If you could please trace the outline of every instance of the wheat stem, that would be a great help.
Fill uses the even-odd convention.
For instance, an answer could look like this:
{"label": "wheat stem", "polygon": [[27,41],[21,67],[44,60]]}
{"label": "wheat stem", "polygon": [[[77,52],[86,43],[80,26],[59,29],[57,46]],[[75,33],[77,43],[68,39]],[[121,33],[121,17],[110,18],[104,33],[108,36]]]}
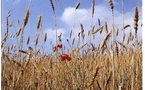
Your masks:
{"label": "wheat stem", "polygon": [[112,0],[108,0],[108,2],[112,11],[112,17],[113,23],[112,24],[113,28],[112,35],[113,33],[112,40],[113,46],[112,50],[113,48],[112,53],[112,69],[113,73],[112,71],[113,79],[113,89],[115,89],[115,67],[114,54],[115,46],[114,48],[115,42],[115,35],[114,22],[114,6]]}

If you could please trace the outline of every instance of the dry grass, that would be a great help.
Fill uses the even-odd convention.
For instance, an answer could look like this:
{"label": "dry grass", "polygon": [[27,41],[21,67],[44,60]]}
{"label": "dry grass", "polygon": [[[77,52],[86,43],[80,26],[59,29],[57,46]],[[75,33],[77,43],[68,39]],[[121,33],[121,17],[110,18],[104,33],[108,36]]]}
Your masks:
{"label": "dry grass", "polygon": [[[28,56],[27,60],[22,62],[11,60],[10,59],[2,63],[2,89],[5,90],[11,90],[9,89],[19,90],[26,89],[24,90],[33,89],[39,89],[46,90],[52,88],[52,90],[69,89],[69,90],[80,89],[82,90],[87,89],[85,90],[92,89],[96,90],[100,88],[97,84],[97,81],[99,84],[101,89],[109,90],[112,89],[112,71],[111,66],[112,60],[110,57],[109,53],[105,55],[96,56],[88,55],[74,59],[74,57],[72,61],[60,62],[53,60],[51,56],[44,56],[40,58],[33,58],[32,56]],[[142,78],[142,69],[141,65],[142,60],[142,56],[140,51],[136,51],[131,54],[135,54],[135,57],[133,57],[134,61],[134,67],[132,67],[132,58],[129,53],[125,52],[124,51],[122,56],[120,51],[120,53],[118,57],[115,56],[116,61],[115,64],[115,86],[116,90],[120,85],[123,89],[131,90],[132,83],[132,72],[135,72],[134,77],[133,89],[137,89],[141,90]],[[121,69],[123,69],[124,73],[124,82],[122,86],[121,79]],[[119,62],[124,62],[123,68],[122,66],[121,68],[121,63]],[[53,74],[52,71],[52,66],[53,68]],[[82,84],[83,82],[84,80],[84,84]],[[50,81],[53,80],[53,82]],[[98,68],[101,67],[100,69]]]}
{"label": "dry grass", "polygon": [[[41,52],[41,48],[37,47],[40,40],[41,35],[36,35],[34,42],[34,51],[30,46],[28,50],[23,50],[23,35],[25,27],[28,23],[30,14],[30,4],[26,11],[23,23],[19,26],[18,32],[16,32],[16,37],[19,41],[18,45],[12,45],[7,41],[9,33],[9,24],[8,20],[8,16],[10,19],[10,11],[6,17],[7,25],[7,29],[5,35],[1,41],[2,45],[2,61],[1,65],[2,69],[1,73],[2,81],[1,80],[2,86],[2,90],[100,90],[141,90],[142,88],[142,41],[137,40],[139,39],[134,40],[134,37],[137,37],[138,23],[138,9],[136,6],[135,10],[134,23],[135,35],[132,34],[134,30],[130,30],[129,36],[125,36],[125,32],[122,40],[123,41],[117,40],[118,34],[122,32],[127,28],[132,26],[128,24],[117,30],[115,36],[115,27],[113,21],[113,28],[109,28],[106,21],[102,26],[99,18],[98,21],[99,27],[93,25],[93,19],[95,7],[95,0],[92,0],[92,13],[91,11],[92,17],[91,29],[92,30],[88,31],[88,35],[84,33],[85,29],[82,23],[80,23],[80,31],[76,37],[73,37],[73,31],[72,29],[67,40],[70,49],[64,45],[60,47],[48,55],[47,53]],[[99,30],[101,35],[103,31],[106,34],[102,40],[97,45],[91,41],[92,35],[95,40],[95,34],[98,34]],[[65,53],[72,57],[70,61],[65,60],[60,62],[60,53]],[[54,23],[56,30],[56,38],[59,38],[59,43],[63,43],[61,41],[62,32],[60,35],[57,35],[57,29],[56,17]],[[42,16],[40,15],[35,29],[39,29],[42,23]],[[114,21],[113,10],[114,8],[112,0],[108,0],[109,5],[112,10],[112,17]],[[52,0],[50,2],[55,18],[55,7]],[[45,44],[47,40],[47,33],[43,34],[43,40]],[[81,4],[79,0],[74,9],[77,10]],[[26,43],[28,46],[31,37],[28,37]],[[85,37],[89,37],[89,41],[85,41]],[[110,38],[114,38],[112,43]],[[127,39],[127,43],[123,42]],[[56,44],[58,44],[57,39],[56,40]]]}

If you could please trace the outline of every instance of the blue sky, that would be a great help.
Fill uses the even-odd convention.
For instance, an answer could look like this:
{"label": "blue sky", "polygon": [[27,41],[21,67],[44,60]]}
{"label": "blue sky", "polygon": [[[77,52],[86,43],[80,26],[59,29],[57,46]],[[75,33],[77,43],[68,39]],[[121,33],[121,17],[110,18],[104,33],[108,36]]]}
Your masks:
{"label": "blue sky", "polygon": [[[74,36],[72,37],[76,37],[78,32],[80,31],[80,23],[84,24],[85,32],[86,34],[90,28],[92,18],[91,17],[91,1],[93,0],[80,0],[81,3],[79,8],[75,13],[74,8],[75,6],[78,1],[79,0],[59,0],[61,2],[57,2],[58,0],[52,0],[55,5],[56,14],[57,26],[58,34],[63,33],[62,39],[63,41],[62,42],[66,44],[66,39],[69,38],[69,34],[71,29],[73,28],[73,24],[75,23],[74,32]],[[47,33],[48,37],[46,44],[45,42],[45,47],[47,50],[51,49],[51,47],[47,47],[52,40],[54,44],[55,42],[55,36],[54,19],[52,9],[49,0],[32,0],[32,4],[30,8],[30,15],[28,23],[24,31],[24,48],[28,48],[26,47],[31,46],[33,47],[33,42],[35,38],[36,25],[37,21],[39,15],[42,15],[42,26],[39,31],[39,32],[41,34],[40,41],[39,45],[43,45],[44,43],[42,42],[44,33]],[[10,31],[9,35],[14,35],[17,30],[18,32],[19,26],[17,22],[19,20],[21,23],[23,19],[25,14],[26,9],[30,2],[30,0],[2,0],[2,39],[6,30],[6,18],[7,12],[11,10],[11,17],[9,18],[9,22],[13,22],[13,27],[10,27]],[[101,22],[102,26],[106,20],[107,21],[110,27],[108,28],[111,28],[112,19],[111,16],[111,12],[110,8],[108,4],[108,0],[95,0],[95,12],[93,24],[97,26],[95,27],[98,28],[98,23],[97,19],[99,18]],[[141,11],[142,4],[142,0],[124,0],[125,24],[130,24],[133,30],[133,26],[134,6],[138,6],[140,11],[139,12]],[[121,0],[114,0],[113,3],[114,3],[115,15],[115,29],[119,28],[120,29],[122,25],[122,19]],[[7,42],[7,43],[14,44],[18,45],[18,40],[15,38],[10,38]],[[31,37],[30,42],[32,42],[28,45],[26,45],[26,42],[29,35]],[[141,32],[141,28],[139,27],[139,35],[140,39],[142,35]],[[139,25],[140,25],[142,17],[140,17]],[[129,30],[126,30],[127,35],[129,32]],[[97,42],[101,42],[98,39]],[[103,34],[102,37],[104,37]],[[75,17],[75,22],[74,20]]]}

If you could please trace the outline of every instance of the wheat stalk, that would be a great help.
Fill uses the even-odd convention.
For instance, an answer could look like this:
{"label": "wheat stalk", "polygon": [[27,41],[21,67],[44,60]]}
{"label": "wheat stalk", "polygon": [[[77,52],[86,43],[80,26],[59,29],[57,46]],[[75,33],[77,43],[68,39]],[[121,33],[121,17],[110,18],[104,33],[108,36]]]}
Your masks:
{"label": "wheat stalk", "polygon": [[96,77],[97,77],[100,67],[101,68],[104,66],[98,67],[98,65],[97,65],[94,72],[93,77],[91,80],[90,84],[87,86],[89,87],[93,85]]}
{"label": "wheat stalk", "polygon": [[37,31],[39,29],[42,22],[42,16],[41,14],[38,18],[37,25]]}
{"label": "wheat stalk", "polygon": [[100,36],[102,34],[103,28],[100,30]]}
{"label": "wheat stalk", "polygon": [[51,7],[54,13],[55,13],[55,8],[52,0],[50,0]]}
{"label": "wheat stalk", "polygon": [[24,66],[27,67],[30,61],[31,56],[30,52],[27,56],[26,61]]}
{"label": "wheat stalk", "polygon": [[107,86],[109,83],[109,81],[111,81],[112,72],[111,71],[105,83],[104,90],[107,90]]}
{"label": "wheat stalk", "polygon": [[29,8],[26,10],[25,16],[23,21],[24,25],[24,27],[27,25],[30,13]]}
{"label": "wheat stalk", "polygon": [[73,30],[71,30],[70,35],[70,39],[72,36],[72,34]]}
{"label": "wheat stalk", "polygon": [[27,46],[29,44],[30,38],[29,36],[27,40]]}
{"label": "wheat stalk", "polygon": [[16,36],[18,37],[19,36],[21,31],[22,31],[22,30],[21,26],[18,32],[16,32]]}
{"label": "wheat stalk", "polygon": [[112,10],[113,12],[114,6],[112,0],[108,0],[108,2],[110,6],[110,7]]}
{"label": "wheat stalk", "polygon": [[[93,21],[94,17],[94,13],[95,7],[95,2],[96,1],[92,0],[92,14],[91,12],[92,17],[91,26],[91,30],[93,27],[93,23],[94,19]],[[91,44],[91,33],[89,38],[90,38],[89,40],[90,40],[89,43],[90,41],[90,45]]]}
{"label": "wheat stalk", "polygon": [[98,20],[98,25],[101,26],[101,23],[99,17]]}
{"label": "wheat stalk", "polygon": [[116,37],[117,37],[119,33],[119,29],[117,29],[116,32]]}
{"label": "wheat stalk", "polygon": [[102,30],[103,28],[103,26],[100,27],[93,32],[92,31],[92,35],[93,35]]}
{"label": "wheat stalk", "polygon": [[4,37],[2,41],[1,42],[1,46],[2,48],[7,39],[9,30],[9,24],[8,19],[11,15],[10,12],[11,12],[10,10],[7,14],[6,19],[6,32]]}
{"label": "wheat stalk", "polygon": [[35,46],[37,46],[39,38],[39,36],[37,36],[35,42]]}
{"label": "wheat stalk", "polygon": [[134,38],[132,34],[132,31],[130,31],[129,36],[129,40],[132,41],[133,41]]}
{"label": "wheat stalk", "polygon": [[138,20],[139,17],[138,12],[138,8],[136,6],[135,8],[134,21],[134,26],[135,34],[135,38],[137,38],[137,34],[138,26],[138,22],[139,18]]}
{"label": "wheat stalk", "polygon": [[135,64],[134,60],[134,56],[133,54],[131,61],[131,65],[132,65],[131,69],[132,71],[132,75],[131,80],[132,78],[131,86],[131,90],[134,90],[134,83],[135,79],[134,81],[135,77],[134,71],[135,73],[134,69],[135,71],[135,65],[133,64]]}
{"label": "wheat stalk", "polygon": [[18,51],[26,54],[29,54],[27,52],[23,50],[20,50]]}
{"label": "wheat stalk", "polygon": [[15,60],[11,60],[11,61],[23,69],[26,70],[19,62]]}
{"label": "wheat stalk", "polygon": [[46,42],[47,38],[47,33],[45,33],[44,42]]}
{"label": "wheat stalk", "polygon": [[95,51],[95,45],[94,47],[93,43],[91,43],[92,49],[92,51]]}
{"label": "wheat stalk", "polygon": [[99,49],[99,51],[102,49],[109,37],[112,31],[111,29],[104,38],[100,44]]}
{"label": "wheat stalk", "polygon": [[116,41],[116,45],[115,49],[117,57],[119,56],[119,51],[118,46]]}
{"label": "wheat stalk", "polygon": [[115,89],[115,66],[114,55],[114,51],[115,39],[115,35],[114,22],[114,9],[113,11],[114,7],[112,0],[108,0],[108,2],[112,11],[112,16],[113,22],[112,26],[113,24],[113,28],[112,35],[113,33],[112,40],[113,45],[112,56],[112,64],[113,78],[113,89]]}
{"label": "wheat stalk", "polygon": [[95,1],[93,0],[92,1],[92,18],[94,15],[95,5]]}
{"label": "wheat stalk", "polygon": [[106,21],[104,27],[107,35],[108,32],[108,29],[107,22]]}
{"label": "wheat stalk", "polygon": [[127,40],[127,46],[129,44],[130,40],[130,35]]}
{"label": "wheat stalk", "polygon": [[127,50],[127,48],[122,42],[118,41],[117,41],[119,44]]}
{"label": "wheat stalk", "polygon": [[74,45],[75,39],[76,38],[73,38],[72,45]]}
{"label": "wheat stalk", "polygon": [[80,5],[80,1],[78,1],[75,7],[75,10],[77,10]]}
{"label": "wheat stalk", "polygon": [[7,39],[8,35],[7,33],[2,40],[1,42],[1,46],[2,48],[4,44],[6,41],[6,37]]}
{"label": "wheat stalk", "polygon": [[125,40],[125,36],[126,36],[124,32],[123,37],[123,44]]}
{"label": "wheat stalk", "polygon": [[81,51],[79,50],[81,49],[86,45],[88,44],[86,43],[83,44],[79,46],[73,50],[72,49],[73,54],[75,52]]}
{"label": "wheat stalk", "polygon": [[[24,15],[23,23],[20,28],[19,33],[21,32],[20,40],[19,45],[19,47],[17,48],[22,49],[23,45],[23,39],[24,29],[28,22],[29,17],[30,13],[29,9],[30,11],[30,5],[31,7],[32,0],[31,1],[26,10],[25,17]],[[21,59],[21,54],[19,56]],[[17,37],[19,35],[18,33]]]}
{"label": "wheat stalk", "polygon": [[122,30],[124,30],[129,27],[132,27],[129,25],[125,25]]}
{"label": "wheat stalk", "polygon": [[83,24],[80,24],[81,30],[81,36],[83,36],[84,32]]}

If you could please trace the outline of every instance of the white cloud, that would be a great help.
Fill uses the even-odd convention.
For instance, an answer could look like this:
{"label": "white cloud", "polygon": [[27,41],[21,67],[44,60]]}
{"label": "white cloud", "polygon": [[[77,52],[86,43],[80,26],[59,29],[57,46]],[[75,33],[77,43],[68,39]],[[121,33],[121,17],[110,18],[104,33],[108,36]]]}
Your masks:
{"label": "white cloud", "polygon": [[[65,9],[61,17],[61,19],[70,29],[70,31],[73,26],[74,20],[75,17],[75,28],[73,28],[76,35],[80,30],[80,23],[82,23],[87,33],[90,28],[92,20],[91,13],[91,8],[84,9],[86,8],[81,9],[77,9],[75,13],[75,9],[73,7],[69,7]],[[109,29],[111,29],[112,23],[112,14],[111,10],[109,6],[97,5],[96,7],[95,5],[94,19],[93,19],[94,21],[93,22],[96,28],[98,28],[98,18],[100,19],[102,26],[106,20],[108,23]],[[120,29],[121,32],[122,24],[122,15],[121,11],[114,10],[115,29]],[[131,12],[126,12],[124,15],[124,21],[125,25],[128,24],[130,24],[133,31],[134,33],[133,25],[133,21],[134,11],[129,11]],[[142,37],[141,30],[140,31],[139,29],[138,34],[140,38]],[[130,30],[126,29],[128,30],[125,30],[125,33],[128,34]],[[139,24],[141,21],[140,19],[140,21]]]}
{"label": "white cloud", "polygon": [[[74,29],[73,30],[73,36],[71,36],[76,38],[74,39],[79,39],[76,37],[81,30],[80,24],[83,24],[84,27],[86,40],[88,40],[88,32],[91,28],[92,17],[91,14],[91,8],[80,8],[75,11],[74,7],[67,7],[62,14],[60,18],[60,19],[63,23],[63,26],[66,28],[59,28],[58,31],[58,36],[61,33],[63,33],[62,38],[63,39],[69,38],[70,33],[70,30]],[[95,25],[95,29],[99,28],[98,23],[98,18],[100,19],[101,23],[101,25],[105,25],[104,24],[107,20],[108,25],[108,29],[111,30],[112,26],[112,14],[111,10],[109,6],[102,5],[99,5],[95,6],[95,9],[93,21],[93,25]],[[121,31],[122,27],[122,15],[121,11],[114,10],[114,17],[115,29],[120,29],[118,30]],[[131,12],[126,12],[124,15],[124,24],[127,25],[127,24],[131,25],[131,29],[134,34],[133,23],[134,25],[133,21],[134,11],[129,11]],[[48,33],[48,39],[55,40],[56,40],[56,34],[55,30],[51,29],[48,29],[44,31]],[[96,35],[96,39],[98,39],[96,43],[101,41],[105,34],[105,31],[104,31],[100,39],[100,36],[98,32]],[[142,35],[141,30],[139,27],[138,34],[138,35],[141,40]],[[130,28],[129,28],[125,30],[126,35],[127,37],[130,31]],[[122,33],[120,32],[119,35],[118,39],[122,39]],[[141,22],[141,20],[140,19],[139,26]],[[67,27],[67,31],[65,31],[66,29]]]}
{"label": "white cloud", "polygon": [[[76,11],[76,15],[75,13],[75,9],[71,7],[69,7],[65,9],[64,12],[61,17],[61,20],[65,22],[67,25],[72,26],[72,25],[74,22],[74,17],[76,21],[79,21],[74,23],[76,23],[76,24],[84,22],[90,19],[90,17],[88,13],[88,10],[86,9],[79,9]],[[74,16],[75,14],[75,18]]]}

